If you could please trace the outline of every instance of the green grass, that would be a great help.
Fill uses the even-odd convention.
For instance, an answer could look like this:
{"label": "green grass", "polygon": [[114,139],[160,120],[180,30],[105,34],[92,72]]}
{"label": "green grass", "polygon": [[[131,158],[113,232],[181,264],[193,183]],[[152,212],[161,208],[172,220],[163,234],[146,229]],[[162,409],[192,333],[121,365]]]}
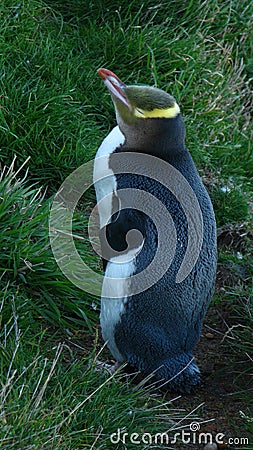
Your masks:
{"label": "green grass", "polygon": [[[79,326],[83,326],[85,318],[86,325],[91,331],[91,322],[94,315],[88,306],[90,298],[77,290],[64,276],[56,263],[52,253],[49,241],[48,219],[51,201],[45,198],[45,193],[39,188],[27,183],[27,173],[24,177],[19,178],[22,167],[15,172],[15,159],[9,169],[3,168],[0,178],[0,196],[2,200],[0,207],[0,233],[2,248],[0,259],[1,277],[1,283],[17,285],[20,292],[24,292],[27,297],[26,302],[36,311],[34,317],[40,316],[52,324]],[[88,249],[82,252],[84,257],[93,265],[94,258]],[[81,212],[75,222],[77,232],[78,224],[82,219]]]}
{"label": "green grass", "polygon": [[[119,428],[140,432],[145,419],[145,431],[154,432],[161,429],[162,399],[154,399],[142,387],[135,388],[118,373],[115,378],[96,371],[93,363],[97,349],[90,344],[96,335],[96,327],[99,321],[99,301],[74,287],[62,274],[53,257],[48,238],[48,217],[53,194],[72,171],[94,157],[98,146],[115,122],[112,102],[96,72],[100,65],[112,69],[127,83],[144,83],[159,86],[174,95],[180,104],[187,128],[187,144],[205,181],[213,201],[219,226],[235,226],[243,221],[248,232],[251,228],[253,164],[251,111],[252,107],[253,37],[250,0],[170,1],[155,2],[150,0],[142,3],[136,0],[130,2],[69,0],[27,1],[2,0],[0,6],[0,152],[1,164],[0,195],[0,233],[1,243],[0,266],[0,331],[1,335],[0,354],[1,380],[0,440],[2,448],[62,448],[107,448],[109,434]],[[252,314],[251,269],[252,254],[248,244],[241,249],[242,260],[238,261],[237,250],[230,245],[220,256],[220,264],[238,264],[250,275],[239,285],[225,287],[223,295],[215,301],[231,302],[242,328],[234,331],[236,351],[249,355],[249,366],[251,371],[253,352],[251,339],[253,328]],[[75,217],[75,233],[83,235],[88,218],[88,211],[94,200],[94,192],[90,192]],[[92,254],[89,242],[76,243],[84,260],[99,271],[100,261]],[[165,408],[165,430],[180,420],[177,412],[169,404]],[[250,412],[245,409],[245,425],[252,427]],[[253,401],[249,394],[244,401],[246,405]]]}
{"label": "green grass", "polygon": [[[198,163],[220,168],[222,177],[235,176],[246,181],[251,177],[252,153],[249,146],[250,124],[250,75],[248,71],[252,49],[250,8],[247,0],[235,4],[225,1],[221,6],[215,1],[200,6],[199,2],[188,3],[169,2],[172,6],[168,14],[166,2],[152,9],[153,2],[146,3],[140,9],[138,1],[117,7],[117,2],[96,2],[92,8],[85,6],[86,2],[76,2],[84,16],[65,22],[57,9],[53,10],[39,2],[21,2],[16,6],[4,1],[1,6],[4,23],[1,34],[1,89],[3,93],[1,113],[1,153],[9,162],[16,153],[21,161],[31,155],[30,175],[41,183],[54,185],[80,164],[93,156],[98,145],[105,133],[114,123],[113,107],[108,94],[96,74],[96,69],[102,65],[113,69],[127,82],[144,82],[165,88],[177,97],[186,120],[188,145]],[[71,15],[73,2],[51,2]]]}
{"label": "green grass", "polygon": [[126,427],[131,432],[141,432],[145,421],[145,432],[154,433],[158,426],[165,430],[177,423],[187,423],[188,418],[184,420],[182,413],[175,411],[170,402],[166,405],[159,400],[151,397],[143,387],[130,388],[126,380],[123,384],[119,374],[112,375],[96,371],[95,363],[95,349],[88,355],[80,345],[83,333],[78,334],[79,350],[78,359],[75,350],[75,338],[69,333],[68,339],[59,333],[48,333],[46,325],[41,323],[28,327],[23,317],[27,315],[26,297],[22,297],[22,305],[20,305],[20,294],[11,290],[3,298],[1,306],[3,309],[10,302],[12,311],[7,322],[1,332],[1,407],[0,411],[1,433],[1,449],[52,449],[91,448],[98,440],[100,448],[110,448],[110,434]]}

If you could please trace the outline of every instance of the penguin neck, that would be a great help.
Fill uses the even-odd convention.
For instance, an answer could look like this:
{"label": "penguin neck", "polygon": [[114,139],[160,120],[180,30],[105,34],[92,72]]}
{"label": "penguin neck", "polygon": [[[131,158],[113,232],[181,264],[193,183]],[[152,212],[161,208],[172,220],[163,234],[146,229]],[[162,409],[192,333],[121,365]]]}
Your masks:
{"label": "penguin neck", "polygon": [[122,147],[122,151],[132,151],[149,154],[160,158],[169,162],[175,159],[179,158],[188,153],[184,143],[185,137],[185,129],[183,121],[179,114],[176,118],[170,119],[141,119],[135,124],[128,125],[119,121],[118,122],[119,127],[125,138],[125,141]]}

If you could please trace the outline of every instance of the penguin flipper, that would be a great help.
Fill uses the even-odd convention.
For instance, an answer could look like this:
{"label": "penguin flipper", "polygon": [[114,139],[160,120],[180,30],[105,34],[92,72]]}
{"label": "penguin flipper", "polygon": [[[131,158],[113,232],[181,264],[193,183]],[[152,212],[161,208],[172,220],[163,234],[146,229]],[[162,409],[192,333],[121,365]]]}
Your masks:
{"label": "penguin flipper", "polygon": [[144,215],[142,212],[127,208],[117,213],[112,216],[112,222],[105,226],[107,228],[101,230],[101,235],[105,234],[106,241],[103,246],[103,239],[100,237],[101,246],[103,258],[103,267],[105,272],[108,259],[110,261],[110,249],[113,249],[112,255],[113,257],[113,252],[124,252],[128,250],[130,244],[130,249],[135,247],[139,247],[140,243],[140,238],[138,241],[139,236],[130,243],[128,241],[128,233],[133,230],[138,230],[141,234],[142,237],[144,233]]}

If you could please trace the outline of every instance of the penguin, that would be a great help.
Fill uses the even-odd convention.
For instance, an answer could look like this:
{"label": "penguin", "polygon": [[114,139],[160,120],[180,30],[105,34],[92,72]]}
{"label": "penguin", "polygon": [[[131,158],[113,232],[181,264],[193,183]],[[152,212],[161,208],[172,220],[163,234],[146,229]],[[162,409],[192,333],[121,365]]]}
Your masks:
{"label": "penguin", "polygon": [[[100,322],[103,338],[118,363],[127,363],[150,378],[159,386],[165,386],[170,391],[188,393],[201,382],[200,370],[193,356],[193,351],[200,337],[202,322],[214,292],[217,259],[216,224],[212,204],[185,143],[185,126],[176,100],[168,93],[156,87],[124,84],[111,70],[100,68],[98,73],[108,89],[114,105],[117,124],[101,144],[95,157],[94,183],[98,205],[106,197],[107,201],[98,206],[100,225],[102,254],[104,269],[104,277],[101,300]],[[177,275],[183,263],[189,240],[189,227],[186,208],[182,206],[185,191],[182,187],[179,197],[167,186],[147,173],[145,159],[152,157],[154,161],[171,168],[168,173],[169,182],[180,190],[181,180],[185,181],[197,201],[202,217],[202,239],[197,258],[185,277],[178,283]],[[136,192],[142,192],[161,203],[163,210],[156,222],[166,229],[169,214],[174,224],[175,236],[169,230],[162,235],[163,245],[159,245],[158,231],[153,219],[145,210],[149,202],[139,207],[131,203],[130,195],[125,208],[119,197],[123,189],[132,189]],[[147,288],[134,289],[131,281],[139,274],[147,272],[159,248],[162,255],[161,263],[155,266],[157,281],[152,284],[147,277]],[[132,173],[123,170],[124,154],[133,155],[133,169]],[[173,240],[174,250],[169,266],[162,272],[163,261],[167,263],[168,253]],[[113,253],[103,254],[103,244],[106,240]],[[131,243],[129,238],[132,229],[140,236]],[[107,172],[107,178],[99,179],[103,171]],[[116,201],[118,205],[115,213],[113,205]],[[120,173],[120,161],[122,161],[122,173]],[[152,173],[152,163],[149,167]]]}

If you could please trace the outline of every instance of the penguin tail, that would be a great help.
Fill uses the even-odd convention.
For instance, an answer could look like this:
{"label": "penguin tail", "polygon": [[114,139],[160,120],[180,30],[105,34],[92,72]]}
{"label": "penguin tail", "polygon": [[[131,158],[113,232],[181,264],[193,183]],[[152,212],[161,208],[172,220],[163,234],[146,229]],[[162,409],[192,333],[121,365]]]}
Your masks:
{"label": "penguin tail", "polygon": [[195,361],[193,356],[185,353],[184,353],[173,358],[169,358],[163,361],[159,367],[154,371],[154,375],[155,379],[161,383],[156,387],[160,388],[182,393],[190,393],[196,386],[200,384],[201,380],[201,376],[200,371]]}

